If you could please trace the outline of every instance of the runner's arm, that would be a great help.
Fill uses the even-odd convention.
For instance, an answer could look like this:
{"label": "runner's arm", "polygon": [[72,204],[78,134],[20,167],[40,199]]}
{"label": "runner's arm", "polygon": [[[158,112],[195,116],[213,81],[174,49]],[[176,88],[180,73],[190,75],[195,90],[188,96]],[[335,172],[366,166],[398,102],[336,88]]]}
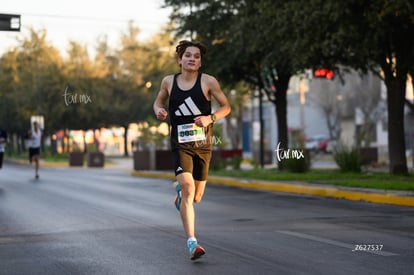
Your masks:
{"label": "runner's arm", "polygon": [[216,120],[222,119],[223,118],[229,114],[231,110],[231,107],[229,102],[226,96],[223,92],[218,82],[214,77],[210,76],[209,79],[210,95],[218,102],[219,106],[219,107],[214,113]]}
{"label": "runner's arm", "polygon": [[168,88],[169,88],[170,76],[166,76],[168,77],[164,77],[161,83],[160,91],[159,92],[155,101],[154,100],[153,109],[155,114],[158,120],[164,120],[168,117],[168,113],[165,108],[166,108],[166,103],[168,99],[169,95]]}

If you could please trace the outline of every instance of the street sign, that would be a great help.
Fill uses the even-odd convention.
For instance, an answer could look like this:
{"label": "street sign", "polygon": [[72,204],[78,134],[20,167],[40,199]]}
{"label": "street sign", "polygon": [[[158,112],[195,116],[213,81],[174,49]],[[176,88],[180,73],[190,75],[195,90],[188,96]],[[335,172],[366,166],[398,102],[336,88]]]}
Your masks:
{"label": "street sign", "polygon": [[20,31],[21,23],[21,16],[16,14],[0,14],[0,31]]}

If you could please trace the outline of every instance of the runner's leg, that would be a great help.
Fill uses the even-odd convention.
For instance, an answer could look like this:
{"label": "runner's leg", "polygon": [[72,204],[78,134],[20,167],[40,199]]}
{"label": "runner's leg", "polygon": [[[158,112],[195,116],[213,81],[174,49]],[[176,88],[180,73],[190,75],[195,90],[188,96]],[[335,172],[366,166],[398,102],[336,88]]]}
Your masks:
{"label": "runner's leg", "polygon": [[204,194],[205,189],[207,180],[201,181],[195,180],[195,190],[194,203],[200,203]]}
{"label": "runner's leg", "polygon": [[180,208],[180,213],[185,233],[188,238],[195,237],[195,231],[194,227],[195,221],[195,216],[193,203],[195,198],[195,184],[191,173],[185,172],[177,175],[177,180],[181,186],[181,190],[182,198]]}
{"label": "runner's leg", "polygon": [[38,172],[39,170],[39,155],[35,155],[34,154],[33,159],[35,163],[35,177],[38,178],[39,176]]}

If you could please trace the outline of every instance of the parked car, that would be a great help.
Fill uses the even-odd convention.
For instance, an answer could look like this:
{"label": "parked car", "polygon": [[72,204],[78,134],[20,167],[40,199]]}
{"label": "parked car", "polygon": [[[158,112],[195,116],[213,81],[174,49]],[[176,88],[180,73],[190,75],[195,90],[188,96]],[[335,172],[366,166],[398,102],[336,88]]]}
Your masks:
{"label": "parked car", "polygon": [[305,148],[313,152],[327,152],[328,147],[330,140],[327,136],[323,135],[316,135],[308,138],[306,141]]}
{"label": "parked car", "polygon": [[330,141],[329,139],[324,139],[320,141],[317,147],[317,151],[320,152],[327,152],[328,145]]}

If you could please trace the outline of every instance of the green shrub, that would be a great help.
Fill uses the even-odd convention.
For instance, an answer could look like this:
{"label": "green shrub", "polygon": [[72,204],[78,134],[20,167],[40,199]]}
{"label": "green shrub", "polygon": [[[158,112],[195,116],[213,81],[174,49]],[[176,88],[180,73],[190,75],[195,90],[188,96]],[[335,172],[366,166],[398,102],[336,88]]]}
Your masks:
{"label": "green shrub", "polygon": [[232,159],[232,166],[234,170],[240,170],[242,161],[244,159],[240,156],[234,156]]}
{"label": "green shrub", "polygon": [[334,150],[334,159],[339,168],[340,168],[341,172],[355,172],[360,173],[361,171],[362,162],[361,157],[357,148],[353,147],[349,147],[342,145],[341,145]]}
{"label": "green shrub", "polygon": [[[291,172],[296,173],[304,173],[310,170],[310,156],[307,150],[303,149],[292,149],[294,150],[289,150],[289,158],[284,159],[281,161],[284,161],[286,165],[286,169]],[[304,156],[296,154],[295,154],[295,152],[302,152]]]}
{"label": "green shrub", "polygon": [[227,165],[227,163],[225,159],[219,158],[217,162],[215,164],[211,164],[210,168],[213,170],[217,171],[225,169]]}

